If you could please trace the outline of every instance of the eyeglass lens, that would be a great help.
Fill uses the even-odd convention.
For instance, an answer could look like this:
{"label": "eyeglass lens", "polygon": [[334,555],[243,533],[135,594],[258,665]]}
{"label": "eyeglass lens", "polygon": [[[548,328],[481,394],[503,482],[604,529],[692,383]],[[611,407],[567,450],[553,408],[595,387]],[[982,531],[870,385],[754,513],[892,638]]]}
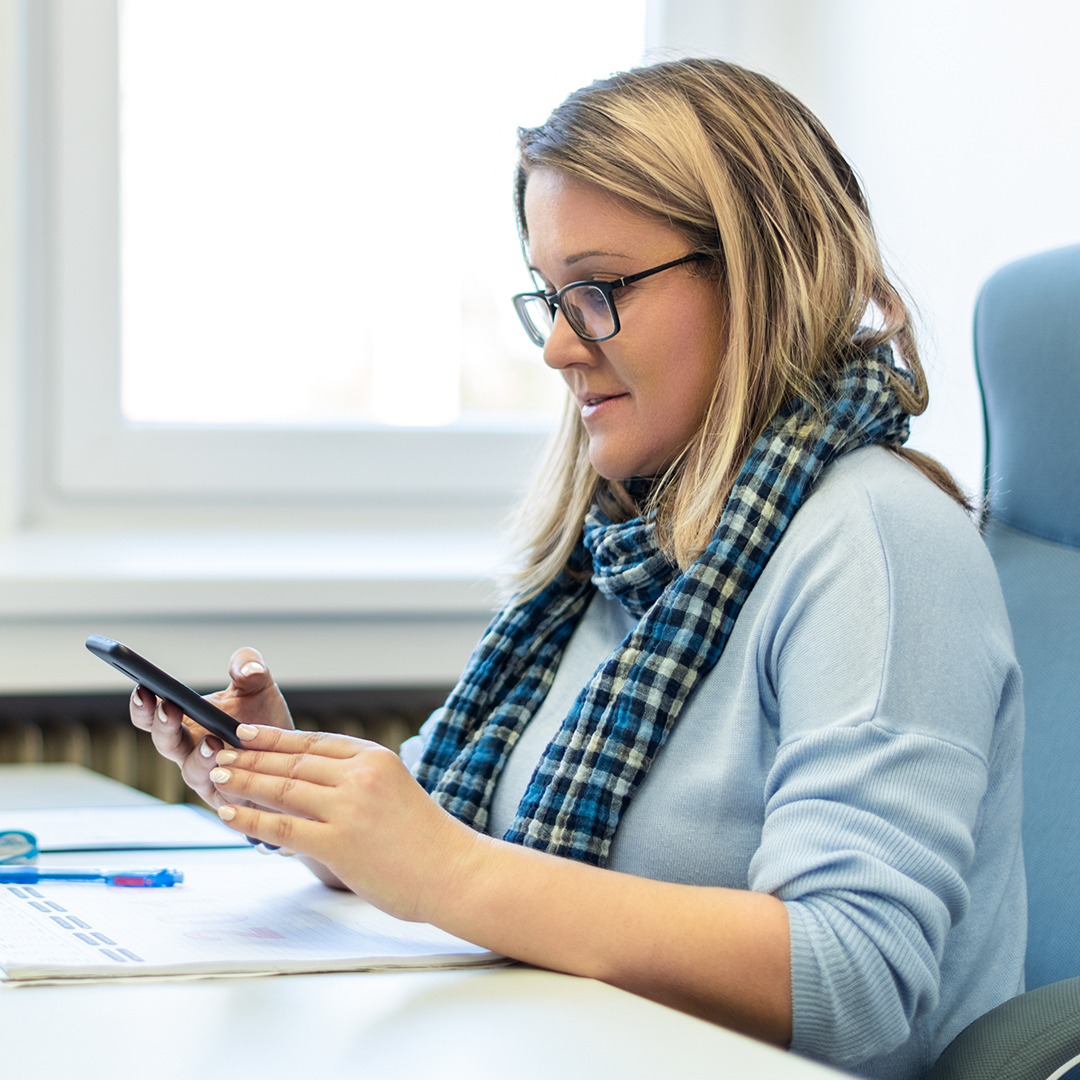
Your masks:
{"label": "eyeglass lens", "polygon": [[[587,284],[565,290],[558,301],[565,317],[576,333],[587,340],[603,339],[612,335],[615,329],[614,317],[604,292],[595,286]],[[543,297],[526,296],[517,298],[517,308],[527,331],[537,344],[544,344],[550,336],[553,328],[553,322],[548,301]]]}
{"label": "eyeglass lens", "polygon": [[522,322],[528,334],[535,344],[542,346],[550,336],[553,326],[550,308],[546,299],[542,297],[530,296],[515,297],[515,306]]}
{"label": "eyeglass lens", "polygon": [[583,338],[595,340],[609,336],[614,330],[614,322],[612,312],[605,293],[594,285],[583,285],[566,291],[562,297],[561,304],[564,313],[572,328]]}

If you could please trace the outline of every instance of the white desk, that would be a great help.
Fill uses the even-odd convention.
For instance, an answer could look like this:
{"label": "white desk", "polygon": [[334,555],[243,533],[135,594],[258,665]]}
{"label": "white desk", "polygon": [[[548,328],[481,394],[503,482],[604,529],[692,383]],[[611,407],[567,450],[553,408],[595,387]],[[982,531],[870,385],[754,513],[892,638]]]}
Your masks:
{"label": "white desk", "polygon": [[[3,1075],[111,1080],[120,1075],[145,1075],[157,1080],[183,1080],[206,1075],[259,1080],[366,1078],[461,1080],[593,1080],[699,1076],[819,1080],[844,1075],[597,982],[524,967],[480,971],[362,973],[67,986],[0,987]],[[149,798],[74,766],[0,766],[0,810],[25,805],[110,805]],[[100,862],[102,855],[44,857],[43,862]],[[165,861],[180,864],[177,853],[171,851]]]}
{"label": "white desk", "polygon": [[159,804],[161,800],[75,764],[37,764],[17,765],[0,765],[0,810],[60,807],[90,807]]}

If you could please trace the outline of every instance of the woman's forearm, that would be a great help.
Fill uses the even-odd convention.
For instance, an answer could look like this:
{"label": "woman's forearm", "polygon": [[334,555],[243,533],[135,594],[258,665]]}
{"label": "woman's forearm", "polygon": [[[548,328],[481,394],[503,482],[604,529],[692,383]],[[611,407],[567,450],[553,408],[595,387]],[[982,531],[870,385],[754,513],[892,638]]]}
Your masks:
{"label": "woman's forearm", "polygon": [[670,884],[599,869],[478,835],[429,917],[450,932],[494,950],[537,965],[597,979],[785,1047],[791,1039],[790,941],[786,907],[773,896],[741,890]]}
{"label": "woman's forearm", "polygon": [[430,922],[456,935],[516,959],[603,981],[784,1046],[791,1040],[791,1000],[788,921],[785,906],[773,896],[742,890],[671,884],[604,870],[487,837],[448,814],[422,790],[395,754],[373,744],[340,736],[241,725],[236,734],[251,750],[221,752],[229,767],[217,767],[209,777],[225,796],[252,800],[255,806],[223,805],[218,814],[238,831],[316,859],[348,887],[397,917]]}

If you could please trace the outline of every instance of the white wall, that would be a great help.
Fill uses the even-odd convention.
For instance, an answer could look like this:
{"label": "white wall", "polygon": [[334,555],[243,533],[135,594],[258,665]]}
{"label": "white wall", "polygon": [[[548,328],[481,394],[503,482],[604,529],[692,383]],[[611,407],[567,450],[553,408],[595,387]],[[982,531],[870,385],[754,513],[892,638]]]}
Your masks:
{"label": "white wall", "polygon": [[1080,242],[1080,69],[1075,55],[1080,36],[1080,4],[1072,0],[784,0],[660,0],[654,4],[650,43],[664,56],[692,53],[719,55],[772,75],[816,111],[862,176],[889,266],[919,309],[923,357],[931,380],[932,406],[915,424],[911,444],[944,460],[969,490],[979,490],[982,465],[982,426],[971,344],[972,313],[980,284],[1001,264],[1043,249]]}

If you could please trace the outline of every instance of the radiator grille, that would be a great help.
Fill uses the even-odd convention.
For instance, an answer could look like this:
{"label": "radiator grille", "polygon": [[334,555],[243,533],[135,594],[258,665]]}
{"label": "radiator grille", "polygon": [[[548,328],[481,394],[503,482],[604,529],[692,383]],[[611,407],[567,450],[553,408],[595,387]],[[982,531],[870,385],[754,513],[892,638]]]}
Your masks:
{"label": "radiator grille", "polygon": [[[184,784],[177,766],[157,755],[149,735],[134,728],[127,719],[127,697],[106,696],[0,699],[0,763],[65,762],[79,764],[169,802],[200,801]],[[330,731],[375,741],[396,750],[446,697],[443,688],[409,690],[354,691],[303,691],[289,695],[297,728]]]}

